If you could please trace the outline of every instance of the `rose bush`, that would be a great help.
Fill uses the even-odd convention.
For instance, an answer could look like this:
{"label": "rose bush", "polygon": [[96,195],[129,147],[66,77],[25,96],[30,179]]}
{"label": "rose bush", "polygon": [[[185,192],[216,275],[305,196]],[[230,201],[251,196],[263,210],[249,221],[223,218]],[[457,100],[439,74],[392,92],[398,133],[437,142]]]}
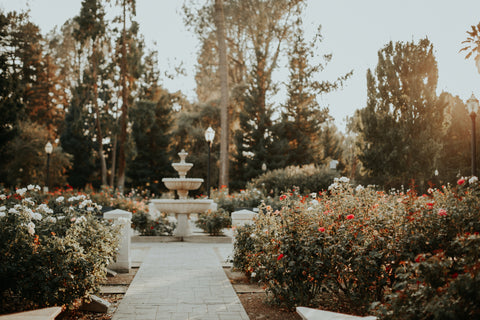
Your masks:
{"label": "rose bush", "polygon": [[218,209],[220,210],[212,211],[210,210],[206,212],[199,215],[197,221],[195,222],[196,226],[200,228],[205,232],[212,236],[217,236],[222,233],[222,229],[231,227],[231,219],[229,215],[222,209]]}
{"label": "rose bush", "polygon": [[[352,187],[346,178],[335,179],[329,190],[316,195],[303,196],[296,192],[283,194],[280,199],[283,203],[278,211],[264,204],[253,226],[236,230],[239,238],[235,243],[234,257],[242,253],[243,259],[234,259],[236,267],[250,274],[265,285],[272,302],[292,308],[300,305],[321,306],[320,293],[327,293],[334,299],[345,301],[359,314],[374,312],[381,317],[391,317],[393,313],[399,312],[397,318],[403,319],[401,308],[394,307],[404,303],[395,304],[397,286],[407,290],[418,280],[420,273],[412,271],[426,257],[436,257],[442,251],[447,262],[462,259],[462,251],[458,250],[459,236],[469,233],[473,235],[480,230],[479,199],[478,184],[474,179],[472,184],[462,183],[458,186],[429,191],[426,195],[417,195],[414,190],[387,193],[376,190],[372,187]],[[400,296],[404,299],[417,299],[416,301],[432,301],[426,291],[418,294],[425,296],[423,300],[409,292]],[[461,267],[467,270],[478,270],[478,254]],[[447,268],[446,275],[461,274],[457,263]],[[437,286],[428,292],[438,298]],[[446,295],[442,303],[447,304],[451,296]],[[462,296],[458,296],[462,303],[467,303]],[[422,304],[418,302],[416,306],[421,308]],[[479,277],[470,271],[471,276]]]}
{"label": "rose bush", "polygon": [[116,255],[118,229],[105,220],[97,218],[101,208],[84,194],[78,193],[74,195],[72,190],[66,195],[41,194],[39,186],[28,186],[9,194],[5,193],[0,194],[0,308],[2,313],[25,310],[56,305],[70,305],[78,298],[87,297],[98,290],[100,282],[106,275],[106,266]]}

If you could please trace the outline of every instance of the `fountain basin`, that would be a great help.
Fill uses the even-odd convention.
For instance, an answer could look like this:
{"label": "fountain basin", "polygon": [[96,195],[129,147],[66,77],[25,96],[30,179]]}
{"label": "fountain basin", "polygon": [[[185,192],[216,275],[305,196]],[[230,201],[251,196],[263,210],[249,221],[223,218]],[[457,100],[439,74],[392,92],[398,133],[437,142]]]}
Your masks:
{"label": "fountain basin", "polygon": [[213,200],[211,199],[152,199],[151,201],[154,205],[160,212],[169,213],[181,214],[202,213],[208,211],[211,207]]}
{"label": "fountain basin", "polygon": [[200,187],[203,182],[203,179],[199,178],[163,178],[162,181],[166,187],[170,190],[196,190]]}

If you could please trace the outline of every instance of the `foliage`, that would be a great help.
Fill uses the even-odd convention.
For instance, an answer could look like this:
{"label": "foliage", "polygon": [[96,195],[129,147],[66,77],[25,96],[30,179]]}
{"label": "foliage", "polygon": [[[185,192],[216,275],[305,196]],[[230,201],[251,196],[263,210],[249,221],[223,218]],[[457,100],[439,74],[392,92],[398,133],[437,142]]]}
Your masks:
{"label": "foliage", "polygon": [[265,201],[265,194],[259,189],[253,187],[233,193],[229,194],[228,189],[224,188],[220,189],[214,189],[211,195],[212,199],[217,203],[218,207],[229,213],[229,214],[236,210],[240,208],[254,208],[258,207],[261,203]]}
{"label": "foliage", "polygon": [[172,112],[172,107],[178,101],[179,96],[175,94],[171,94],[164,90],[159,89],[157,93],[159,99],[155,102],[151,101],[141,101],[134,105],[130,110],[130,118],[133,122],[132,129],[132,134],[136,147],[136,153],[128,167],[128,175],[132,180],[132,186],[146,188],[157,194],[166,190],[159,181],[163,177],[173,176],[173,170],[171,166],[171,160],[168,155],[169,147],[171,142]]}
{"label": "foliage", "polygon": [[[478,243],[476,234],[480,232],[478,179],[474,177],[468,183],[463,179],[459,180],[459,187],[444,187],[439,190],[429,190],[429,194],[418,196],[415,191],[383,193],[369,187],[358,186],[354,189],[345,178],[336,179],[327,192],[320,193],[315,199],[295,193],[285,194],[279,198],[284,203],[279,211],[264,205],[251,230],[241,230],[240,241],[236,243],[234,256],[242,255],[245,259],[237,259],[235,267],[247,272],[266,286],[272,302],[292,307],[302,305],[321,306],[320,293],[326,292],[334,299],[348,302],[359,315],[374,310],[377,315],[402,319],[437,319],[432,315],[443,310],[460,315],[458,308],[471,315],[478,315],[478,295],[470,295],[478,278],[479,253],[470,253]],[[427,313],[426,317],[408,318],[408,315]],[[460,281],[450,288],[451,277]],[[424,289],[416,290],[420,284],[425,282]],[[471,238],[463,235],[476,235]]]}
{"label": "foliage", "polygon": [[[45,146],[48,140],[49,133],[47,128],[36,123],[26,122],[19,122],[18,127],[19,132],[17,136],[10,141],[6,146],[5,153],[9,159],[4,165],[4,169],[9,173],[6,177],[4,181],[7,185],[16,186],[24,185],[31,183],[43,185],[47,185],[47,170],[46,166],[47,156],[45,152]],[[50,186],[66,185],[66,179],[65,172],[70,166],[70,157],[58,147],[54,147],[53,151],[49,158],[49,182]]]}
{"label": "foliage", "polygon": [[197,227],[201,228],[205,232],[209,233],[209,235],[213,236],[217,236],[222,233],[222,229],[231,227],[231,219],[228,213],[221,209],[215,211],[210,211],[200,214],[197,221],[195,222]]}
{"label": "foliage", "polygon": [[142,211],[132,215],[132,225],[133,229],[139,232],[143,236],[171,236],[175,228],[175,223],[168,221],[166,217],[162,215],[156,219],[152,219],[150,215],[146,212]]}
{"label": "foliage", "polygon": [[438,129],[443,127],[443,119],[445,104],[438,99],[436,93],[438,74],[437,64],[433,52],[433,47],[428,39],[422,39],[418,43],[410,42],[390,42],[378,53],[378,62],[375,72],[368,70],[367,75],[367,107],[358,111],[360,120],[356,129],[360,136],[363,144],[359,158],[366,170],[371,183],[384,185],[388,188],[409,184],[414,177],[421,188],[427,188],[427,181],[432,177],[441,146],[440,142],[445,132]]}
{"label": "foliage", "polygon": [[84,194],[68,196],[43,195],[37,192],[41,187],[30,185],[26,188],[18,189],[14,193],[0,195],[0,241],[2,245],[0,249],[0,286],[1,312],[9,312],[58,305],[70,305],[78,298],[87,297],[98,290],[100,283],[106,276],[106,267],[116,254],[118,230],[105,221],[96,217],[102,207],[94,203]]}
{"label": "foliage", "polygon": [[326,189],[332,182],[337,173],[326,166],[319,167],[312,165],[306,165],[304,166],[292,166],[282,169],[278,169],[266,172],[257,178],[251,181],[252,186],[265,191],[265,193],[273,196],[277,196],[282,192],[287,192],[296,188],[302,193],[317,192]]}
{"label": "foliage", "polygon": [[[330,156],[330,145],[333,138],[327,134],[322,134],[322,125],[330,118],[328,108],[321,108],[316,97],[339,88],[351,76],[352,72],[340,77],[335,82],[325,81],[321,82],[314,79],[331,59],[332,55],[328,54],[323,56],[324,63],[312,64],[311,60],[315,55],[318,44],[322,39],[319,28],[310,44],[305,40],[300,20],[298,21],[289,53],[289,80],[287,84],[288,100],[281,108],[281,118],[274,128],[276,139],[284,140],[284,144],[277,142],[286,147],[283,151],[285,166],[316,163]],[[325,145],[319,142],[320,137],[323,137]],[[338,155],[331,155],[338,159]]]}

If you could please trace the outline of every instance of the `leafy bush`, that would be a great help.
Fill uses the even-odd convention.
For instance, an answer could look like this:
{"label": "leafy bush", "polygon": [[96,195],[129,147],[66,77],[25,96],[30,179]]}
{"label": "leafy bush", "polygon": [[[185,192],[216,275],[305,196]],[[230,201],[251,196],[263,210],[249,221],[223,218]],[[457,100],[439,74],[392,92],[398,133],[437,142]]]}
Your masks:
{"label": "leafy bush", "polygon": [[250,277],[250,269],[248,265],[250,259],[251,259],[250,255],[255,251],[254,242],[251,236],[254,230],[254,226],[250,224],[245,225],[236,228],[235,233],[233,264],[234,268],[240,270],[244,272]]}
{"label": "leafy bush", "polygon": [[[321,305],[320,292],[327,292],[332,299],[347,302],[359,315],[375,311],[378,316],[389,318],[394,314],[399,319],[408,319],[409,314],[420,316],[426,307],[429,311],[427,316],[419,318],[435,319],[433,301],[440,301],[436,308],[449,304],[449,308],[462,308],[471,315],[479,313],[478,294],[465,298],[473,290],[465,284],[461,289],[464,294],[441,294],[452,286],[449,281],[437,279],[432,275],[431,279],[440,282],[426,285],[425,291],[415,291],[417,281],[428,283],[424,278],[427,267],[419,264],[423,258],[433,270],[445,270],[444,278],[457,273],[460,282],[464,276],[472,278],[471,284],[476,285],[479,261],[478,254],[466,254],[476,246],[462,241],[461,235],[480,233],[480,192],[475,178],[468,189],[464,180],[459,181],[459,188],[444,187],[440,190],[429,190],[429,194],[418,196],[412,189],[405,193],[387,193],[359,186],[354,189],[345,177],[334,181],[327,192],[323,192],[316,197],[301,195],[297,192],[283,194],[279,199],[283,204],[279,210],[263,204],[259,215],[251,229],[240,229],[235,247],[236,267],[252,275],[266,286],[272,302],[292,308],[300,305],[317,307]],[[408,313],[400,306],[408,306]],[[398,290],[404,290],[405,294],[399,294]]]}
{"label": "leafy bush", "polygon": [[169,222],[163,215],[154,220],[150,216],[150,215],[144,212],[138,212],[132,216],[132,227],[136,230],[143,236],[171,236],[175,228],[175,223]]}
{"label": "leafy bush", "polygon": [[118,229],[106,221],[96,217],[102,208],[82,194],[66,197],[62,196],[51,198],[36,192],[41,188],[29,185],[28,188],[18,189],[12,194],[0,194],[0,257],[0,312],[11,312],[55,305],[71,305],[76,299],[85,297],[97,291],[100,283],[106,275],[106,267],[116,254]]}
{"label": "leafy bush", "polygon": [[281,169],[278,169],[266,172],[257,178],[251,181],[251,186],[260,189],[265,190],[270,196],[278,195],[283,192],[287,192],[295,188],[299,190],[299,192],[304,194],[324,190],[333,182],[336,172],[329,169],[327,166],[319,167],[312,165],[306,165],[301,167],[297,166],[292,166]]}
{"label": "leafy bush", "polygon": [[215,236],[220,235],[222,229],[231,227],[231,218],[224,210],[220,209],[216,211],[209,211],[205,213],[200,214],[196,222],[196,226],[200,228],[206,232],[210,234],[208,235]]}
{"label": "leafy bush", "polygon": [[212,194],[212,198],[218,206],[218,208],[222,209],[229,213],[230,213],[240,208],[256,208],[264,201],[265,197],[264,193],[260,189],[252,188],[235,193],[229,194],[227,189],[223,188],[218,190],[213,190]]}
{"label": "leafy bush", "polygon": [[399,280],[391,293],[387,295],[385,304],[378,303],[374,304],[375,311],[383,318],[394,319],[480,319],[480,313],[480,263],[480,254],[478,249],[480,245],[480,238],[478,234],[472,235],[466,234],[457,237],[449,251],[439,250],[434,253],[421,254],[413,261],[407,261],[397,272]]}

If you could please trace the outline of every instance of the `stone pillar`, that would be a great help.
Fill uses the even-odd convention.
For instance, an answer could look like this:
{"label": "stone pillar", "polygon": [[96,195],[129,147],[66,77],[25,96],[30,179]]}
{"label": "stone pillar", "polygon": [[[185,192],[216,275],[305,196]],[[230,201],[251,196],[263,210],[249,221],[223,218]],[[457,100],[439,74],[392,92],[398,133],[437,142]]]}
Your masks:
{"label": "stone pillar", "polygon": [[131,265],[130,247],[131,243],[131,223],[132,213],[124,210],[117,209],[110,211],[104,213],[104,219],[109,220],[113,220],[115,225],[120,225],[120,235],[118,251],[116,259],[113,263],[108,266],[110,270],[111,269],[120,273],[127,273],[130,271]]}

